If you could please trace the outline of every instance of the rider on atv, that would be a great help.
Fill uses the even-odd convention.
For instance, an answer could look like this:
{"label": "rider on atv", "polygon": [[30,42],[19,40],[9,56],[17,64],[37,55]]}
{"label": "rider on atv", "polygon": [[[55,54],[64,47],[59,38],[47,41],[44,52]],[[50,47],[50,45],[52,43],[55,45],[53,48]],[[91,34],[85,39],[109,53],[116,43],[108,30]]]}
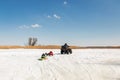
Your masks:
{"label": "rider on atv", "polygon": [[66,43],[62,46],[65,46],[63,47],[67,49],[71,46],[66,45],[68,44]]}
{"label": "rider on atv", "polygon": [[61,54],[69,54],[70,53],[71,55],[72,51],[69,47],[71,47],[66,44],[68,43],[66,43],[62,46],[61,47]]}

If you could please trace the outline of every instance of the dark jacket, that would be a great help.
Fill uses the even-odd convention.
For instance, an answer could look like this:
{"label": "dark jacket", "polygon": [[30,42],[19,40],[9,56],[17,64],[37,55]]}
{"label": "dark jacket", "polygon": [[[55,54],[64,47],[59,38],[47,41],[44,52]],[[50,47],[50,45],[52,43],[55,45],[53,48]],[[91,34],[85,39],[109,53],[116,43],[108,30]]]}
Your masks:
{"label": "dark jacket", "polygon": [[47,56],[43,53],[41,56],[41,58],[45,58]]}
{"label": "dark jacket", "polygon": [[71,46],[68,46],[65,42],[64,47],[65,49],[66,47],[66,49],[70,47]]}

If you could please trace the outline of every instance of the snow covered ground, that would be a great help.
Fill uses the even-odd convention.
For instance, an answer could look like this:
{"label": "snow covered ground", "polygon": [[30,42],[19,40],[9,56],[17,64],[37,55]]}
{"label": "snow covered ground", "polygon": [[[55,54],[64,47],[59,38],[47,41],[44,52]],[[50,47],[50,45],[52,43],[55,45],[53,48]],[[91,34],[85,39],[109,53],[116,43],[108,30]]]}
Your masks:
{"label": "snow covered ground", "polygon": [[[75,49],[73,50],[73,54],[69,55],[62,55],[60,54],[60,50],[56,49],[7,49],[1,49],[0,52],[0,80],[120,80],[120,49]],[[47,52],[51,51],[52,50],[55,54],[55,55],[51,57],[46,57],[49,59],[41,61],[37,60],[41,57],[41,54]]]}

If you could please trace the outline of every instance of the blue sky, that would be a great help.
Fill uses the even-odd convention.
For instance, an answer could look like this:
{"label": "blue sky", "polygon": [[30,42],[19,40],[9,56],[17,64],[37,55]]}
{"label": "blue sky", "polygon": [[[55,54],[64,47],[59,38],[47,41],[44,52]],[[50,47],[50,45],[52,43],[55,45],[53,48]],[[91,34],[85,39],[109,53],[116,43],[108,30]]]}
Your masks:
{"label": "blue sky", "polygon": [[38,38],[38,44],[46,45],[50,44],[57,45],[61,45],[65,43],[67,43],[70,45],[87,46],[91,46],[91,45],[95,46],[108,45],[120,45],[120,17],[120,0],[1,0],[0,3],[0,45],[26,45],[29,37],[34,37]]}

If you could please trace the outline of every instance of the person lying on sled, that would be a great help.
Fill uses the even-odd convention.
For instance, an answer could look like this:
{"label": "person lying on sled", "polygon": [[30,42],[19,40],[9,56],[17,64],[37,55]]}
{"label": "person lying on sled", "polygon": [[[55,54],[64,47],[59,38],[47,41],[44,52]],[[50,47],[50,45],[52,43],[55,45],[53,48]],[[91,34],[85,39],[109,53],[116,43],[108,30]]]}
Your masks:
{"label": "person lying on sled", "polygon": [[49,56],[53,56],[53,52],[51,50],[48,54]]}
{"label": "person lying on sled", "polygon": [[46,57],[47,56],[43,53],[41,56],[41,59],[45,59]]}

